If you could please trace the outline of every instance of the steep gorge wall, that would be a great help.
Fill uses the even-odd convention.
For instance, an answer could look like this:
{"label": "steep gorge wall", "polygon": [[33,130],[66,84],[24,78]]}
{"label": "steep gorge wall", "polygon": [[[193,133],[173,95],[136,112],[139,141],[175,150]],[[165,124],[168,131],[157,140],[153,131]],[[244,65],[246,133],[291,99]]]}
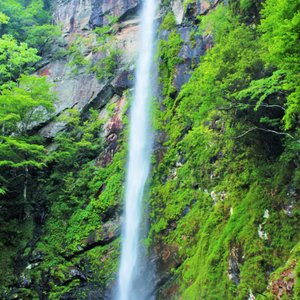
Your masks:
{"label": "steep gorge wall", "polygon": [[[158,14],[158,52],[159,86],[154,118],[156,137],[153,175],[150,192],[150,233],[145,243],[150,246],[150,255],[157,268],[157,299],[264,299],[266,290],[270,299],[291,295],[295,284],[296,252],[289,253],[296,244],[297,220],[297,188],[289,183],[287,190],[265,186],[254,178],[260,171],[258,167],[266,157],[238,141],[225,144],[224,139],[228,120],[218,111],[213,110],[208,118],[190,122],[191,110],[198,111],[201,105],[193,106],[198,82],[191,77],[207,51],[213,47],[212,34],[198,35],[199,16],[210,14],[222,1],[191,1],[175,0],[162,2]],[[57,94],[56,117],[39,127],[39,132],[49,141],[49,152],[59,148],[55,136],[72,130],[63,116],[68,116],[68,109],[77,109],[84,121],[93,120],[81,128],[72,139],[80,138],[85,130],[91,130],[100,141],[97,150],[90,156],[86,148],[72,157],[73,163],[53,165],[33,183],[30,193],[33,204],[28,216],[32,225],[28,228],[18,227],[23,236],[19,251],[8,264],[11,268],[9,278],[5,283],[1,297],[7,299],[109,299],[115,280],[119,257],[120,229],[126,150],[128,108],[132,92],[136,52],[138,45],[139,20],[137,13],[142,1],[130,0],[59,0],[55,6],[54,21],[62,26],[63,39],[54,48],[52,57],[46,57],[37,74],[49,77]],[[96,50],[98,36],[92,29],[108,25],[111,19],[107,16],[116,16],[120,19],[109,29],[114,47],[120,50],[117,66],[110,75],[100,78],[95,70],[90,71],[86,64],[94,66],[104,58],[101,52]],[[75,43],[80,49],[80,64],[72,64],[76,53],[68,51]],[[96,119],[89,112],[90,107],[96,110]],[[55,53],[62,53],[55,59]],[[269,278],[274,271],[276,276]]]}
{"label": "steep gorge wall", "polygon": [[[148,242],[152,244],[158,257],[158,273],[165,277],[159,284],[158,299],[296,299],[299,295],[298,283],[299,273],[298,261],[299,253],[299,192],[295,178],[297,178],[298,155],[295,151],[290,162],[284,164],[284,158],[288,151],[278,134],[261,134],[247,135],[250,125],[262,126],[256,119],[271,111],[254,113],[252,109],[245,111],[234,110],[236,101],[234,92],[240,83],[242,87],[247,81],[246,75],[258,62],[249,60],[251,50],[254,57],[258,57],[258,51],[247,36],[257,26],[261,1],[249,1],[250,5],[243,11],[242,2],[232,2],[211,1],[210,4],[203,2],[192,2],[187,4],[182,22],[203,22],[206,27],[202,28],[204,35],[190,33],[190,50],[199,41],[204,51],[196,56],[201,61],[186,84],[178,87],[177,80],[181,67],[180,55],[185,47],[185,40],[180,27],[174,27],[174,22],[178,22],[178,14],[174,21],[169,13],[164,19],[161,28],[167,32],[159,46],[160,60],[160,79],[163,86],[160,105],[156,112],[157,148],[151,189],[150,206],[151,227]],[[258,64],[258,68],[253,70],[253,77],[257,78],[264,66]],[[223,27],[229,14],[233,15],[228,27]],[[216,32],[225,38],[212,36],[212,32]],[[273,94],[267,102],[275,101]],[[234,25],[236,15],[240,23]],[[210,14],[208,20],[202,17]],[[275,117],[279,112],[271,112]],[[246,105],[252,102],[246,99]]]}
{"label": "steep gorge wall", "polygon": [[[84,120],[89,118],[89,108],[97,110],[99,123],[98,135],[102,137],[102,147],[97,156],[88,164],[79,161],[80,166],[70,165],[66,168],[51,169],[43,180],[35,183],[30,193],[35,202],[27,216],[32,222],[29,236],[25,236],[17,256],[13,258],[14,274],[3,290],[3,298],[8,299],[100,299],[108,297],[115,279],[119,255],[120,216],[126,152],[127,120],[128,101],[132,92],[136,52],[138,47],[138,38],[139,22],[137,13],[141,2],[134,0],[95,1],[83,0],[72,0],[68,1],[58,1],[54,7],[54,22],[62,27],[62,39],[54,46],[52,55],[45,57],[41,68],[36,72],[40,76],[47,76],[48,80],[53,83],[53,90],[57,96],[55,117],[39,126],[39,133],[49,141],[49,152],[59,147],[55,141],[57,135],[70,130],[64,117],[69,115],[68,109],[77,109]],[[158,13],[158,24],[167,11],[174,11],[177,21],[176,27],[182,40],[179,63],[175,67],[174,87],[178,93],[182,85],[189,79],[191,71],[199,61],[199,57],[205,52],[206,42],[199,36],[191,46],[191,34],[195,28],[195,17],[199,12],[206,13],[211,4],[206,1],[191,10],[187,16],[182,1],[174,1],[170,6],[163,5]],[[118,63],[112,75],[99,79],[96,73],[88,70],[85,65],[72,65],[73,53],[67,52],[77,40],[83,41],[80,57],[93,66],[103,59],[101,52],[95,50],[97,36],[92,29],[110,24],[109,16],[118,17],[118,22],[113,25],[113,46],[119,50]],[[168,274],[173,262],[166,266],[163,262],[164,270],[158,276],[157,281],[159,285],[168,280]],[[69,176],[75,177],[71,180],[74,190],[65,191]],[[159,39],[167,39],[169,34],[168,29],[159,32]],[[154,255],[153,260],[159,262],[165,250]],[[50,179],[57,173],[61,180]],[[33,188],[37,183],[38,189]]]}
{"label": "steep gorge wall", "polygon": [[[138,23],[137,16],[133,13],[137,11],[138,1],[122,1],[118,2],[110,1],[105,1],[101,2],[97,1],[58,1],[54,14],[54,19],[55,23],[62,27],[62,32],[64,39],[63,47],[70,47],[75,40],[79,38],[84,39],[85,43],[82,55],[86,61],[95,63],[102,59],[101,53],[92,51],[95,44],[95,35],[92,31],[95,26],[101,26],[106,25],[108,21],[106,16],[112,16],[126,19],[118,23],[118,27],[116,35],[115,47],[122,50],[122,54],[118,62],[118,66],[113,77],[105,80],[98,80],[96,74],[87,71],[82,68],[74,73],[70,64],[71,59],[68,54],[60,59],[52,61],[39,70],[37,74],[48,76],[49,80],[55,84],[54,91],[57,93],[58,99],[56,106],[56,111],[58,115],[65,110],[71,108],[77,108],[80,112],[86,111],[91,107],[102,108],[115,94],[121,95],[123,91],[132,86],[132,81],[129,77],[133,76],[134,59],[137,46],[137,37]],[[47,137],[53,137],[58,131],[62,129],[57,123],[51,123],[41,129],[41,134]],[[59,51],[58,47],[53,51]]]}

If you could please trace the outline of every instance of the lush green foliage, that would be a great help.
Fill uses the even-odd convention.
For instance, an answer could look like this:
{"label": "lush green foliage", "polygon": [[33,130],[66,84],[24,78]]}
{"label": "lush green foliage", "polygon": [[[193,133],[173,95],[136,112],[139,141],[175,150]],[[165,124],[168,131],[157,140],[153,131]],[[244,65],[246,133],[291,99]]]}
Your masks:
{"label": "lush green foliage", "polygon": [[[276,285],[291,284],[292,290],[283,290],[283,299],[296,299],[300,298],[299,261],[299,188],[300,184],[299,159],[299,64],[299,0],[250,0],[228,1],[228,5],[220,4],[208,14],[198,17],[199,29],[191,31],[189,37],[191,49],[196,46],[195,39],[201,35],[206,51],[188,82],[178,91],[174,83],[178,65],[185,62],[179,56],[184,44],[168,0],[162,2],[165,15],[159,30],[163,38],[158,44],[160,98],[154,110],[154,124],[158,133],[153,162],[153,179],[150,188],[150,233],[145,243],[150,246],[166,248],[166,261],[176,248],[179,256],[171,273],[174,283],[172,297],[186,300],[211,299],[248,299],[252,294],[258,299],[276,299]],[[102,111],[92,110],[81,115],[76,109],[65,110],[56,121],[65,128],[47,143],[33,130],[46,118],[53,117],[55,96],[46,80],[29,74],[33,71],[41,56],[45,55],[59,31],[49,23],[48,1],[2,0],[0,4],[0,196],[0,243],[1,259],[0,297],[31,299],[88,299],[84,286],[89,285],[96,289],[106,287],[115,279],[120,243],[118,236],[120,207],[123,191],[126,150],[125,140],[126,130],[118,133],[112,149],[104,133],[117,116],[126,125],[125,111],[120,112],[116,103],[103,104]],[[67,53],[75,77],[78,71],[92,73],[104,82],[113,78],[119,61],[120,53],[116,46],[115,35],[119,31],[115,19],[110,24],[94,30],[93,35],[76,36]],[[195,0],[184,1],[186,10]],[[11,286],[18,286],[16,296]],[[72,275],[72,270],[83,274]],[[29,277],[30,285],[23,284]]]}
{"label": "lush green foliage", "polygon": [[44,30],[39,30],[47,20],[42,1],[31,1],[26,3],[22,1],[1,1],[0,6],[0,122],[1,129],[0,144],[0,192],[1,196],[0,203],[1,207],[0,222],[1,228],[0,233],[1,241],[0,250],[7,255],[0,258],[1,270],[6,270],[6,275],[1,274],[1,285],[13,281],[13,260],[21,248],[25,246],[32,234],[34,225],[32,219],[27,218],[33,201],[29,196],[36,172],[45,167],[46,151],[43,139],[39,136],[29,132],[32,128],[50,117],[54,109],[53,103],[56,97],[50,91],[51,85],[47,83],[46,78],[41,78],[28,74],[34,71],[34,65],[41,59],[38,55],[42,47],[35,48],[31,46],[41,46],[40,42],[45,42],[42,38],[50,38],[55,28],[47,24],[50,35],[45,34]]}
{"label": "lush green foliage", "polygon": [[1,25],[0,30],[0,35],[7,34],[12,36],[19,41],[27,43],[30,47],[38,48],[39,53],[45,53],[49,48],[51,44],[58,36],[60,32],[57,27],[50,24],[51,16],[50,12],[45,8],[47,5],[47,1],[41,0],[32,0],[28,1],[18,0],[2,0],[0,4],[0,12],[4,14],[9,18],[9,22],[5,22],[5,25]]}
{"label": "lush green foliage", "polygon": [[158,55],[160,60],[160,68],[159,70],[160,80],[163,84],[163,94],[166,96],[170,96],[175,91],[174,88],[173,81],[175,73],[175,68],[177,64],[181,62],[181,58],[178,57],[178,55],[182,45],[182,40],[180,35],[176,31],[176,27],[174,27],[175,23],[175,19],[173,13],[169,12],[165,17],[160,27],[160,30],[169,30],[168,36],[166,40],[160,40],[158,47],[159,51]]}
{"label": "lush green foliage", "polygon": [[0,69],[1,75],[0,80],[0,84],[10,80],[16,80],[20,74],[26,72],[33,70],[32,65],[41,59],[37,54],[37,50],[33,48],[29,48],[26,43],[18,43],[12,36],[8,35],[3,35],[0,40]]}
{"label": "lush green foliage", "polygon": [[[172,52],[174,42],[165,47],[166,41],[160,43],[159,53],[163,62],[160,66],[161,82],[164,87],[164,97],[161,108],[156,110],[155,121],[157,129],[166,133],[166,137],[161,141],[162,147],[154,174],[151,201],[151,215],[152,223],[150,237],[154,243],[163,242],[177,248],[183,262],[174,273],[180,284],[178,294],[184,299],[247,299],[252,292],[257,299],[273,299],[272,289],[268,289],[299,257],[290,254],[291,249],[296,254],[299,240],[299,206],[296,202],[297,187],[299,183],[299,106],[296,99],[299,61],[296,54],[300,36],[296,34],[298,10],[296,1],[266,1],[261,14],[261,25],[257,25],[258,17],[247,18],[249,12],[261,6],[253,1],[241,1],[239,6],[219,6],[215,11],[201,18],[199,30],[205,35],[212,34],[215,46],[209,49],[189,81],[178,94],[168,92],[174,74],[167,72],[167,62],[175,61],[169,69],[174,70],[179,50]],[[285,294],[297,299],[299,289],[295,286],[291,294]],[[293,213],[289,215],[286,208],[293,205]],[[293,269],[293,276],[298,277],[297,270]]]}
{"label": "lush green foliage", "polygon": [[[73,288],[80,285],[80,281],[72,280],[72,286],[66,286],[69,276],[69,267],[76,265],[80,266],[82,260],[87,261],[91,275],[91,282],[97,286],[105,284],[114,278],[117,266],[119,241],[117,240],[107,246],[99,247],[97,243],[107,238],[107,229],[112,233],[118,228],[118,223],[109,225],[109,229],[105,225],[110,212],[117,210],[122,196],[122,187],[124,179],[124,165],[125,153],[122,138],[119,142],[119,150],[114,156],[112,161],[105,166],[101,166],[100,158],[96,158],[103,149],[103,144],[101,135],[101,126],[112,116],[108,114],[107,119],[100,119],[98,111],[91,111],[88,121],[82,122],[79,113],[75,110],[69,110],[60,120],[68,123],[68,130],[56,135],[54,150],[48,154],[48,164],[52,166],[48,173],[38,179],[41,193],[38,200],[40,204],[50,206],[49,217],[45,226],[43,236],[35,248],[35,252],[43,254],[43,262],[27,273],[42,284],[42,278],[49,268],[52,273],[53,284],[47,292],[50,298],[56,299]],[[97,246],[81,254],[79,251],[94,244]],[[102,259],[106,261],[104,268]]]}
{"label": "lush green foliage", "polygon": [[[0,124],[1,128],[0,145],[0,182],[1,206],[0,223],[1,253],[7,252],[0,260],[1,272],[0,284],[1,288],[0,297],[9,297],[13,292],[10,285],[19,286],[15,260],[17,256],[20,261],[34,261],[22,273],[23,278],[28,278],[42,286],[42,291],[21,286],[18,290],[18,295],[26,300],[46,296],[52,299],[57,299],[82,283],[78,278],[70,278],[70,268],[87,259],[94,279],[93,284],[98,287],[113,279],[116,270],[119,244],[118,238],[109,245],[101,247],[97,244],[118,230],[118,221],[114,224],[105,224],[111,211],[117,211],[122,193],[125,152],[121,138],[111,163],[107,158],[100,158],[99,154],[104,151],[102,126],[110,120],[116,109],[115,103],[107,104],[107,117],[99,116],[99,111],[90,110],[83,116],[75,109],[65,110],[56,121],[64,126],[65,130],[59,133],[47,143],[37,133],[40,124],[50,119],[54,119],[54,104],[55,97],[45,77],[30,75],[41,58],[39,55],[46,55],[58,33],[57,28],[49,24],[51,14],[44,9],[44,2],[39,0],[27,1],[4,1],[0,2],[0,34]],[[70,47],[69,52],[72,67],[87,67],[87,72],[93,72],[102,80],[108,79],[114,74],[120,53],[115,49],[111,29],[116,20],[111,20],[112,24],[95,30],[96,44],[78,37]],[[84,52],[89,45],[93,52],[104,56],[95,64],[85,59]],[[97,247],[81,255],[79,250],[89,246],[93,242]],[[38,229],[44,221],[47,214],[47,220],[42,234]],[[104,268],[99,256],[107,256],[107,262]],[[45,286],[44,278],[49,275],[51,279]],[[83,290],[81,297],[86,297]],[[125,111],[117,113],[122,115]]]}
{"label": "lush green foliage", "polygon": [[[107,80],[112,78],[116,71],[120,66],[120,59],[121,51],[116,44],[114,34],[116,33],[116,29],[114,26],[117,21],[115,18],[111,18],[110,24],[102,27],[95,27],[94,32],[96,41],[92,41],[90,37],[86,38],[81,36],[77,36],[73,43],[69,46],[68,53],[71,57],[70,65],[74,74],[78,73],[79,69],[83,69],[87,73],[92,73],[96,75],[99,80]],[[96,59],[91,60],[86,55],[89,51],[98,56]]]}

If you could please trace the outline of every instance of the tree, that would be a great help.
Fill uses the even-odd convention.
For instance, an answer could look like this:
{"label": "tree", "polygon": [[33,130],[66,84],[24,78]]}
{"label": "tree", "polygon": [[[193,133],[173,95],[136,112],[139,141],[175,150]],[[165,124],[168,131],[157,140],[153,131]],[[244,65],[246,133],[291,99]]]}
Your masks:
{"label": "tree", "polygon": [[[51,19],[51,14],[44,7],[48,5],[42,0],[33,0],[29,1],[15,0],[2,0],[0,3],[0,11],[5,14],[10,21],[3,23],[4,25],[0,27],[0,35],[8,34],[12,36],[20,42],[25,42],[29,45],[27,46],[36,48],[39,54],[41,54],[50,49],[50,45],[57,39],[60,34],[60,31],[58,27],[50,23]],[[0,24],[1,22],[1,15],[0,17]]]}
{"label": "tree", "polygon": [[51,85],[47,82],[45,77],[41,77],[25,75],[22,75],[17,83],[11,83],[5,86],[0,97],[0,105],[1,109],[0,114],[0,123],[3,127],[1,132],[5,135],[9,135],[13,134],[19,136],[27,134],[28,130],[35,124],[45,120],[54,109],[53,105],[54,97],[50,90]]}
{"label": "tree", "polygon": [[276,67],[283,74],[281,82],[284,89],[291,91],[286,102],[286,110],[284,118],[285,129],[290,129],[295,127],[299,124],[300,104],[300,76],[300,55],[299,57],[300,47],[299,35],[300,27],[300,2],[296,0],[267,0],[262,11],[262,19],[260,27],[260,31],[262,32],[261,43],[264,50],[264,58],[267,64]]}
{"label": "tree", "polygon": [[[47,83],[46,78],[26,75],[22,75],[17,83],[6,84],[2,90],[0,97],[0,125],[2,129],[2,133],[0,136],[0,154],[1,190],[2,193],[8,189],[7,187],[13,185],[14,177],[24,176],[24,199],[26,199],[26,192],[29,173],[31,168],[42,168],[46,153],[41,138],[36,136],[29,136],[28,131],[33,126],[49,117],[49,113],[53,112],[54,108],[53,104],[54,98],[50,90],[51,85]],[[11,171],[16,175],[11,179]]]}
{"label": "tree", "polygon": [[20,74],[28,72],[33,70],[33,64],[40,60],[40,58],[37,54],[37,50],[33,48],[28,47],[27,43],[19,43],[10,35],[3,35],[0,40],[0,86],[7,81],[12,80],[16,81]]}

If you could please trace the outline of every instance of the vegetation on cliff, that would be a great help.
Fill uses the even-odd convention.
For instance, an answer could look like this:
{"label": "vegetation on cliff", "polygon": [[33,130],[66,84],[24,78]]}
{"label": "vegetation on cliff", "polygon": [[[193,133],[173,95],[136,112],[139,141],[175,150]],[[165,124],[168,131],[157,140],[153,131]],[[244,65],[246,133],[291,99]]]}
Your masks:
{"label": "vegetation on cliff", "polygon": [[[154,245],[162,242],[177,247],[181,258],[180,263],[174,270],[173,295],[167,295],[163,290],[161,298],[179,295],[184,299],[253,299],[288,299],[296,299],[300,296],[297,261],[299,253],[299,150],[299,57],[297,53],[299,46],[299,4],[294,1],[284,1],[268,0],[263,5],[258,1],[241,1],[240,5],[233,3],[227,6],[220,5],[208,15],[199,18],[199,34],[213,36],[213,41],[189,80],[178,94],[172,94],[168,92],[174,79],[174,66],[168,74],[165,69],[178,57],[173,50],[177,44],[172,38],[176,33],[176,29],[172,30],[167,41],[160,44],[160,69],[164,96],[156,115],[156,125],[160,131],[166,132],[159,155],[160,159],[154,170],[151,204],[151,237]],[[171,19],[167,14],[162,29]],[[277,286],[280,279],[282,285],[280,293]],[[164,43],[171,43],[167,48]],[[252,17],[253,11],[258,13]]]}
{"label": "vegetation on cliff", "polygon": [[[162,1],[163,18],[159,30],[158,53],[159,93],[152,121],[157,132],[149,201],[150,225],[148,238],[144,242],[158,258],[158,299],[300,299],[299,260],[300,246],[299,242],[300,222],[299,192],[300,180],[299,166],[300,60],[299,54],[300,4],[295,0],[268,0],[212,1],[216,5],[197,16],[195,0],[184,1],[184,26],[190,26],[187,49],[186,35],[177,23],[169,1]],[[0,299],[85,299],[102,295],[114,282],[119,256],[119,228],[125,168],[128,107],[131,93],[118,90],[107,103],[101,103],[96,109],[79,111],[74,108],[63,111],[59,117],[55,116],[55,95],[45,77],[37,77],[32,73],[46,62],[61,56],[54,52],[60,30],[51,24],[51,1],[1,0],[0,5],[0,195]],[[115,46],[118,25],[113,17],[110,24],[93,29],[93,42],[86,36],[74,38],[63,52],[75,76],[84,71],[102,81],[112,81],[120,65],[120,52]],[[181,87],[176,84],[182,65],[186,64],[186,51],[192,51],[200,42],[206,54],[192,61],[190,79]],[[38,132],[50,119],[65,125],[64,129],[47,141]],[[95,61],[85,54],[90,47],[93,53],[102,53],[102,59]]]}

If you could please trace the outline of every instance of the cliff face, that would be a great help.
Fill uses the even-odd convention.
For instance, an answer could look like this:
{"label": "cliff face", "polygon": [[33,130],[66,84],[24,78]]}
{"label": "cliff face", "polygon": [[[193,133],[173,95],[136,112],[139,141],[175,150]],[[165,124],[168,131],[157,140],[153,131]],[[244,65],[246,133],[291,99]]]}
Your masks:
{"label": "cliff face", "polygon": [[[81,161],[79,168],[70,167],[72,173],[84,171],[74,181],[75,192],[62,192],[64,184],[58,183],[57,178],[44,184],[39,182],[38,192],[31,190],[31,196],[36,202],[28,212],[32,230],[28,237],[23,236],[25,245],[19,251],[13,277],[17,278],[10,288],[6,288],[3,297],[8,299],[37,297],[41,299],[100,299],[108,297],[114,281],[118,263],[121,204],[124,175],[126,130],[128,101],[132,92],[136,52],[138,47],[138,32],[139,28],[138,11],[141,1],[133,0],[94,1],[90,0],[57,1],[54,7],[54,22],[62,27],[62,38],[53,48],[53,54],[43,60],[42,67],[36,72],[40,76],[46,76],[53,85],[53,90],[57,96],[55,117],[39,126],[39,133],[49,141],[49,150],[54,152],[58,145],[54,137],[70,129],[66,118],[69,114],[69,109],[76,109],[84,120],[90,119],[90,109],[96,110],[102,147],[92,164],[94,169],[99,175],[86,174]],[[192,47],[190,40],[191,33],[195,28],[195,15],[201,11],[206,13],[209,5],[193,8],[187,17],[181,1],[176,1],[170,6],[163,6],[158,14],[158,24],[162,15],[171,9],[176,15],[178,32],[182,40],[174,83],[177,93],[188,79],[193,68],[199,61],[200,56],[205,52],[205,43],[201,37],[197,37]],[[113,50],[100,49],[97,39],[101,34],[105,35],[118,53],[116,57],[117,63],[111,72],[100,76],[93,68]],[[168,273],[177,258],[176,250],[169,264],[162,263],[165,251],[163,246],[162,252],[155,253],[153,259],[160,262],[163,270],[157,279],[158,284],[168,281]],[[93,188],[86,182],[79,188],[84,190],[80,201],[74,200],[77,196],[77,182],[95,180]],[[65,169],[55,170],[45,176],[51,176],[52,172],[59,172],[62,182],[67,178],[70,170]],[[169,30],[161,30],[158,39],[168,40]],[[98,34],[93,29],[108,26],[107,32]],[[111,17],[118,17],[116,24]],[[80,56],[81,61],[73,63]]]}
{"label": "cliff face", "polygon": [[[235,66],[221,62],[226,70],[220,72],[208,90],[203,89],[202,76],[213,73],[210,67],[216,65],[223,54],[228,60],[238,58],[234,47],[221,51],[211,58],[203,58],[214,46],[215,40],[210,27],[203,34],[199,34],[199,23],[223,4],[220,0],[187,1],[162,1],[157,17],[157,61],[159,74],[156,105],[153,116],[156,133],[155,151],[149,205],[150,234],[146,240],[151,258],[157,269],[157,299],[258,299],[264,293],[271,299],[291,296],[295,288],[297,247],[298,190],[292,179],[296,162],[290,164],[290,170],[281,177],[273,170],[269,172],[277,178],[274,187],[260,166],[265,158],[276,169],[275,162],[282,151],[278,137],[256,135],[251,141],[229,138],[233,125],[240,129],[245,122],[245,113],[239,111],[229,112],[228,105],[216,105],[217,109],[201,100],[210,95],[216,101],[226,95],[226,89],[215,96],[215,86],[223,86],[222,75],[231,73]],[[138,12],[141,0],[57,0],[54,6],[53,19],[62,29],[62,38],[53,48],[52,54],[45,58],[37,74],[48,77],[57,96],[55,117],[36,127],[40,134],[46,138],[49,151],[57,154],[46,171],[33,175],[29,194],[32,200],[25,220],[16,225],[19,234],[16,239],[19,243],[18,252],[9,253],[4,265],[9,275],[3,282],[2,299],[109,299],[115,282],[119,256],[121,212],[125,170],[128,109],[132,93],[139,27]],[[243,32],[237,32],[244,47]],[[252,67],[243,62],[247,71]],[[239,83],[239,77],[231,80]],[[263,150],[258,150],[260,141]]]}
{"label": "cliff face", "polygon": [[[115,48],[121,52],[113,76],[99,80],[96,74],[88,71],[81,66],[76,66],[78,70],[74,72],[74,68],[70,64],[71,57],[67,54],[63,54],[61,59],[52,61],[39,70],[38,74],[42,76],[48,76],[49,80],[55,84],[54,91],[57,93],[58,99],[56,106],[56,112],[58,115],[65,110],[71,108],[77,108],[80,112],[87,111],[92,107],[101,108],[116,94],[122,96],[122,92],[132,86],[132,81],[128,78],[133,76],[134,59],[137,46],[137,38],[138,22],[136,14],[139,5],[138,1],[122,1],[118,2],[112,1],[58,1],[55,7],[54,18],[55,23],[62,27],[62,34],[64,39],[63,50],[72,46],[79,40],[82,48],[81,52],[82,58],[86,63],[96,64],[103,58],[101,52],[95,51],[96,43],[96,35],[92,30],[97,26],[102,26],[107,25],[109,16],[113,16],[119,18],[118,27],[116,30],[113,43]],[[54,136],[58,132],[63,129],[64,124],[52,122],[41,129],[41,134],[49,138]],[[54,51],[62,50],[58,47]]]}

